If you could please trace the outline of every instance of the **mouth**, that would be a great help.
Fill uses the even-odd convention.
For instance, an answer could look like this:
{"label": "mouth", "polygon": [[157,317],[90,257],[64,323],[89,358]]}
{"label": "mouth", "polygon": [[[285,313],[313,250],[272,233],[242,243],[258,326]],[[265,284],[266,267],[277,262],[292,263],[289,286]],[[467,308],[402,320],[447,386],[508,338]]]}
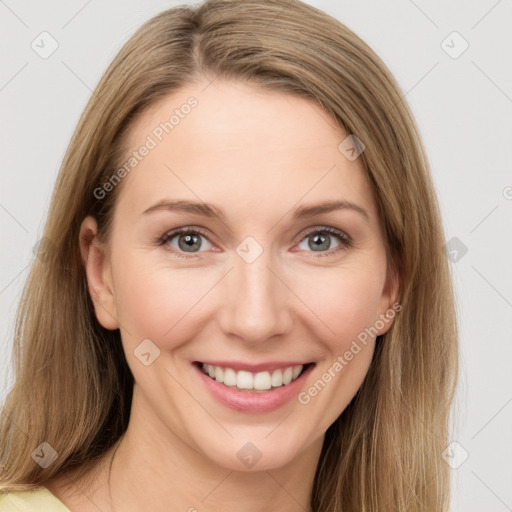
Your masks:
{"label": "mouth", "polygon": [[300,378],[305,371],[316,363],[309,363],[294,365],[289,365],[278,368],[256,372],[248,370],[236,370],[226,365],[215,365],[196,361],[192,363],[211,379],[227,387],[248,392],[266,392],[286,386]]}
{"label": "mouth", "polygon": [[313,362],[299,364],[293,363],[261,365],[245,365],[225,362],[208,362],[194,361],[192,365],[203,384],[213,397],[221,404],[239,412],[254,413],[270,412],[279,408],[296,396],[305,385],[306,380],[317,363]]}

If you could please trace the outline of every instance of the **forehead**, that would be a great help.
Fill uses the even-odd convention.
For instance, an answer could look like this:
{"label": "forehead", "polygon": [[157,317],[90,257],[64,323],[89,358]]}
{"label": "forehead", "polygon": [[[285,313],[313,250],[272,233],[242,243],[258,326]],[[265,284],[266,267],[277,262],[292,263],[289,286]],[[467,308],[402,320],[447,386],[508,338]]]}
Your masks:
{"label": "forehead", "polygon": [[125,180],[122,195],[128,196],[131,203],[140,209],[149,201],[168,196],[182,196],[214,202],[220,201],[236,203],[236,198],[244,197],[246,207],[263,208],[290,207],[307,196],[307,200],[344,198],[364,204],[369,211],[375,211],[364,167],[360,158],[350,161],[339,148],[341,142],[348,136],[316,102],[285,92],[264,90],[247,84],[217,79],[211,83],[203,82],[185,87],[154,104],[134,124],[128,138],[130,153],[146,146],[150,148],[137,162]]}

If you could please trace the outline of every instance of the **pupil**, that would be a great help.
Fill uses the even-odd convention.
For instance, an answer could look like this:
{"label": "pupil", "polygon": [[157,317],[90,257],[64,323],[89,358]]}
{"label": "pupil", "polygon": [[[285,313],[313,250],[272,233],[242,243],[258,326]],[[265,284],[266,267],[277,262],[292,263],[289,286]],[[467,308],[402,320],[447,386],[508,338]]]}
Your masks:
{"label": "pupil", "polygon": [[312,248],[312,249],[316,251],[324,249],[329,249],[330,245],[330,241],[328,236],[318,234],[314,234],[313,237],[314,244]]}
{"label": "pupil", "polygon": [[179,244],[180,248],[184,250],[192,248],[194,248],[194,245],[197,245],[196,249],[199,249],[200,245],[200,239],[198,235],[194,235],[186,234],[187,235],[182,235],[179,239]]}

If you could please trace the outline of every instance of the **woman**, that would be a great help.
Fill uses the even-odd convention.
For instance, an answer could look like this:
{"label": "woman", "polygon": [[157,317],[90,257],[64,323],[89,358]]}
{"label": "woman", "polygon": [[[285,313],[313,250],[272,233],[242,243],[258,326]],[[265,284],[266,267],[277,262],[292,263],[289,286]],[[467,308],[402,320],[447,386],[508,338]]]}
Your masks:
{"label": "woman", "polygon": [[449,469],[440,455],[448,443],[448,418],[457,374],[457,333],[452,290],[440,214],[424,149],[414,121],[395,80],[374,52],[350,30],[324,13],[301,2],[210,0],[196,7],[169,8],[143,25],[117,55],[89,101],[68,149],[55,188],[43,238],[44,250],[34,263],[21,302],[16,333],[17,375],[3,409],[0,450],[2,462],[0,510],[123,510],[305,510],[313,512],[351,511],[445,511],[449,500]]}

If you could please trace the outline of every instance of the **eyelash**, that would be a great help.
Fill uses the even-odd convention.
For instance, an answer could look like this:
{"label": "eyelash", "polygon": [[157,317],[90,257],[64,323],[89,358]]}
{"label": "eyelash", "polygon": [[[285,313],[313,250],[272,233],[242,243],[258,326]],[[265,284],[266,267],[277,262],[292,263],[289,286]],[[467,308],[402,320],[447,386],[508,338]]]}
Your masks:
{"label": "eyelash", "polygon": [[[321,233],[327,233],[338,237],[340,242],[339,246],[332,250],[325,252],[320,251],[318,257],[322,257],[329,256],[341,250],[350,248],[353,244],[352,240],[345,232],[329,227],[316,227],[304,233],[299,241],[299,243],[312,234]],[[158,245],[164,246],[168,241],[181,234],[200,234],[210,241],[206,232],[199,228],[183,227],[166,233],[157,240]],[[186,256],[182,253],[170,248],[165,248],[180,258],[188,259],[197,257],[197,255]]]}

